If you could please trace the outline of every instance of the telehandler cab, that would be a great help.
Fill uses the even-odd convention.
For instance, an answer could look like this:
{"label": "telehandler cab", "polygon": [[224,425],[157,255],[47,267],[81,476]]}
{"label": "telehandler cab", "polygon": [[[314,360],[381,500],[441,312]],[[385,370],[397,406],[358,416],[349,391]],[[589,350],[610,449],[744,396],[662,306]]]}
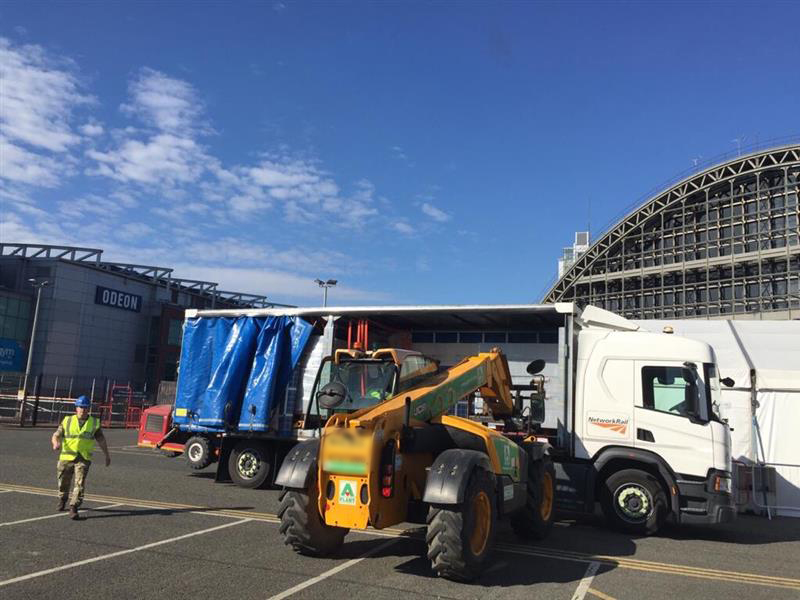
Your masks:
{"label": "telehandler cab", "polygon": [[[536,439],[535,431],[543,413],[542,376],[535,376],[530,386],[512,386],[506,357],[497,349],[469,357],[443,372],[436,362],[416,352],[387,348],[368,353],[357,350],[339,350],[321,365],[311,398],[326,412],[327,420],[319,438],[295,445],[282,464],[276,483],[284,488],[279,508],[280,530],[287,544],[305,555],[327,555],[337,551],[349,529],[386,528],[405,522],[427,523],[427,555],[437,575],[458,580],[471,580],[481,573],[492,549],[497,520],[507,517],[517,534],[541,540],[552,527],[555,474],[547,443]],[[462,399],[478,392],[492,418],[485,423],[446,414]],[[533,362],[527,371],[533,376],[544,367],[542,360]]]}

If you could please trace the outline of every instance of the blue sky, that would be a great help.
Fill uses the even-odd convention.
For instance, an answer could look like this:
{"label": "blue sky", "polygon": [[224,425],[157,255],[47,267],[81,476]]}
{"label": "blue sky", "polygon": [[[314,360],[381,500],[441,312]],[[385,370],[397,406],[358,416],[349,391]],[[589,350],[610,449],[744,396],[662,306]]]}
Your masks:
{"label": "blue sky", "polygon": [[6,2],[0,5],[0,240],[105,248],[104,259],[175,267],[175,276],[221,282],[221,288],[265,294],[275,301],[309,305],[321,302],[316,277],[339,279],[330,303],[509,303],[538,301],[555,274],[559,252],[589,220],[596,234],[645,193],[693,164],[736,149],[736,137],[748,144],[800,134],[800,5],[793,3],[333,3],[299,3],[284,1],[249,3],[86,3]]}

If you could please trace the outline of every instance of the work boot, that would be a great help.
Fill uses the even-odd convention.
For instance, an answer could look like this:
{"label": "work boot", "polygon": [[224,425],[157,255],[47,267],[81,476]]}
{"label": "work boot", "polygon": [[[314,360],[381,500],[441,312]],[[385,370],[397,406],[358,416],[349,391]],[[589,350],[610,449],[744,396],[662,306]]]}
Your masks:
{"label": "work boot", "polygon": [[77,520],[79,519],[78,514],[78,510],[76,505],[71,505],[69,509],[69,518],[73,520]]}
{"label": "work boot", "polygon": [[58,504],[57,510],[60,511],[64,511],[66,506],[67,498],[60,498]]}

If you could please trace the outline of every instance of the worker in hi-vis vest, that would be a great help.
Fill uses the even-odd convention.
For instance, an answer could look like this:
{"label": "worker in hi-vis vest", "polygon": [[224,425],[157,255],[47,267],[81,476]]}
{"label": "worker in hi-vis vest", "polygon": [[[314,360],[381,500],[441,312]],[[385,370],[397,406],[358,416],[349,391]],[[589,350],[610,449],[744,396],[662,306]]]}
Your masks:
{"label": "worker in hi-vis vest", "polygon": [[[78,520],[78,508],[82,504],[87,474],[91,463],[95,442],[99,444],[105,456],[105,465],[110,466],[110,456],[104,435],[101,430],[99,418],[90,415],[90,400],[83,394],[75,401],[75,414],[65,417],[51,439],[53,451],[61,448],[57,469],[59,497],[58,511],[64,511],[69,497],[69,517],[74,520]],[[74,475],[74,482],[70,498],[69,494]]]}

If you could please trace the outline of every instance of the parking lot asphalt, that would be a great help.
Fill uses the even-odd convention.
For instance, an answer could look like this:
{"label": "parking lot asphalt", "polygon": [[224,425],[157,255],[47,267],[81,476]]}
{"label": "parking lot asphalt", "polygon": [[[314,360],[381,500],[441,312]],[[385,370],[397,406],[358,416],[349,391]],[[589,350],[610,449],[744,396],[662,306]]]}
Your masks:
{"label": "parking lot asphalt", "polygon": [[430,570],[418,529],[351,532],[339,556],[319,560],[298,555],[283,544],[276,522],[278,490],[249,490],[214,482],[213,466],[201,472],[190,472],[181,458],[168,458],[150,450],[135,448],[135,431],[113,430],[105,432],[113,455],[109,469],[96,460],[89,473],[83,521],[74,522],[55,510],[55,469],[57,454],[49,448],[50,429],[21,429],[5,427],[0,428],[0,598],[103,598],[206,597],[248,599],[309,598],[373,598],[397,600],[397,596],[451,598],[653,599],[746,597],[750,599],[800,599],[800,519],[745,517],[725,526],[670,528],[657,537],[635,538],[610,531],[597,519],[560,519],[548,539],[534,544],[517,539],[505,525],[499,528],[493,561],[486,573],[470,585],[437,578]]}

